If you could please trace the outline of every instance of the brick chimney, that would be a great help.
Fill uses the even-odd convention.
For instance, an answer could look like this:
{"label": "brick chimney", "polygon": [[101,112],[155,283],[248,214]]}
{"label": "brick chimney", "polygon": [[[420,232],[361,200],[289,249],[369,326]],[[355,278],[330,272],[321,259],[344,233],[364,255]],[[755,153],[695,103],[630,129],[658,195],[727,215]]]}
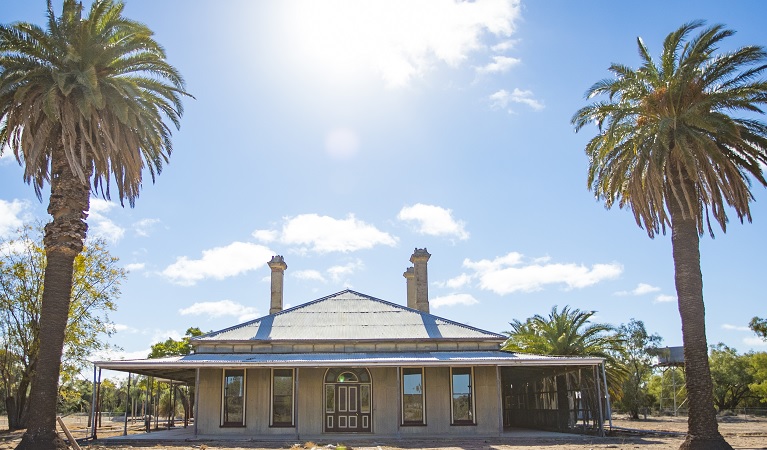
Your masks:
{"label": "brick chimney", "polygon": [[271,302],[269,314],[274,314],[283,310],[283,288],[284,272],[287,268],[287,264],[284,262],[284,258],[280,254],[272,257],[268,264],[271,269]]}
{"label": "brick chimney", "polygon": [[403,275],[406,279],[407,305],[408,308],[416,309],[416,301],[415,294],[416,296],[415,285],[415,276],[414,267],[408,267]]}
{"label": "brick chimney", "polygon": [[415,301],[415,308],[423,312],[429,313],[428,284],[427,267],[427,263],[431,255],[428,252],[426,248],[420,249],[416,248],[410,259],[414,266]]}

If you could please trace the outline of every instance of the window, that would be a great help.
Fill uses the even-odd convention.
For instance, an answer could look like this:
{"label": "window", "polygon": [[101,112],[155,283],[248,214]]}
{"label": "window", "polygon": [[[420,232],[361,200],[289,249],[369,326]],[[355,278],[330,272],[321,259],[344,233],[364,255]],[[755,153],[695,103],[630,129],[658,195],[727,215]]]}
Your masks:
{"label": "window", "polygon": [[245,371],[241,369],[236,370],[232,369],[224,369],[223,374],[222,405],[222,409],[221,426],[245,426]]}
{"label": "window", "polygon": [[402,416],[404,425],[418,425],[425,424],[423,381],[423,369],[419,368],[402,368]]}
{"label": "window", "polygon": [[474,424],[474,402],[472,392],[473,371],[471,367],[457,367],[451,369],[451,382],[452,400],[451,404],[452,422],[455,425],[467,425]]}
{"label": "window", "polygon": [[273,369],[272,374],[272,426],[285,426],[289,427],[293,426],[294,384],[294,369]]}

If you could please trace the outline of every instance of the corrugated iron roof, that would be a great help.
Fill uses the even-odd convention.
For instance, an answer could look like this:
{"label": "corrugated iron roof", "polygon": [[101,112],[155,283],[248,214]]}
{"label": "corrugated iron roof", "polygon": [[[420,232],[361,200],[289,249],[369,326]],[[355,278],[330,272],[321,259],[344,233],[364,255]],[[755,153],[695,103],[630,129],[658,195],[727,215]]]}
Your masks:
{"label": "corrugated iron roof", "polygon": [[601,364],[602,359],[594,357],[559,357],[523,354],[500,351],[435,351],[433,352],[363,352],[349,353],[272,353],[250,354],[194,354],[183,356],[153,359],[110,361],[101,361],[96,363],[100,368],[122,370],[136,370],[157,368],[176,369],[203,367],[325,367],[366,366],[452,366],[461,364],[503,366],[581,366]]}
{"label": "corrugated iron roof", "polygon": [[193,339],[193,341],[256,341],[302,340],[313,341],[344,340],[379,340],[452,339],[504,340],[505,336],[476,328],[363,294],[348,289],[343,291],[273,314],[222,330],[213,332]]}

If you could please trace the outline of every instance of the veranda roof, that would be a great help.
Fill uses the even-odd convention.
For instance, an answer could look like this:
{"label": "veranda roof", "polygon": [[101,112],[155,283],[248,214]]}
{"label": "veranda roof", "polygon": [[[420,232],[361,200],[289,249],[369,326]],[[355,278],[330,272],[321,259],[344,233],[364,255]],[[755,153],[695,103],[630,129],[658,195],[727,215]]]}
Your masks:
{"label": "veranda roof", "polygon": [[522,354],[500,351],[434,351],[432,352],[369,352],[347,353],[291,353],[229,354],[194,354],[183,356],[153,359],[108,361],[99,361],[95,363],[99,368],[123,371],[187,382],[194,383],[196,368],[315,367],[364,367],[383,366],[392,367],[411,366],[426,367],[463,365],[484,366],[551,367],[580,366],[594,366],[602,363],[603,359],[592,357],[558,357]]}

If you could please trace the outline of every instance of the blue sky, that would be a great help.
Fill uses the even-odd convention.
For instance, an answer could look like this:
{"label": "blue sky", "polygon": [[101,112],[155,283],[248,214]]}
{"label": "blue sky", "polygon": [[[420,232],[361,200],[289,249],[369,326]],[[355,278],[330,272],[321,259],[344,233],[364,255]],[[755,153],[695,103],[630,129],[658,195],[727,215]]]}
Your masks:
{"label": "blue sky", "polygon": [[[110,342],[124,349],[111,357],[144,357],[153,342],[181,336],[190,325],[213,331],[266,314],[269,307],[269,258],[276,253],[286,257],[285,304],[294,306],[347,288],[405,305],[405,271],[414,248],[428,247],[431,313],[495,332],[508,331],[510,321],[549,312],[554,305],[597,311],[596,320],[617,325],[639,318],[669,346],[682,345],[669,235],[649,239],[627,210],[606,210],[587,189],[585,143],[595,134],[594,127],[575,134],[568,120],[585,103],[584,90],[606,76],[611,61],[637,66],[636,37],[641,36],[656,56],[665,35],[694,18],[725,24],[739,33],[725,42],[726,49],[749,44],[767,45],[763,24],[767,2],[678,1],[608,2],[481,0],[470,3],[419,1],[352,2],[127,0],[125,15],[149,25],[197,99],[187,99],[181,130],[173,134],[174,154],[154,185],[148,177],[134,209],[94,199],[89,220],[91,234],[108,239],[111,251],[130,272],[112,318],[118,330]],[[754,185],[753,224],[740,225],[733,217],[727,233],[701,239],[708,344],[722,342],[741,351],[767,349],[746,327],[753,315],[766,316],[763,255],[767,233],[767,192]],[[47,194],[40,204],[8,151],[0,160],[0,233],[6,234],[23,221],[46,218]],[[44,23],[45,1],[1,1],[0,22],[25,21]]]}

